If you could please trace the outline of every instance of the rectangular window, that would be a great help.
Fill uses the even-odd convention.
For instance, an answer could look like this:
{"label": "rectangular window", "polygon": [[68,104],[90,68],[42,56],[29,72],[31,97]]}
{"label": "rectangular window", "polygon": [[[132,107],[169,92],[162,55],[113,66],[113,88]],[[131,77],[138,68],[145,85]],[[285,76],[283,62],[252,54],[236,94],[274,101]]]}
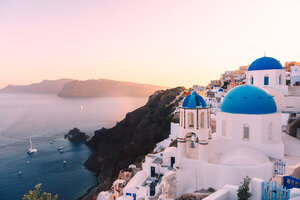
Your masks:
{"label": "rectangular window", "polygon": [[269,78],[270,77],[266,76],[264,78],[264,85],[269,85]]}
{"label": "rectangular window", "polygon": [[282,83],[282,76],[280,74],[279,79],[279,85],[283,84]]}
{"label": "rectangular window", "polygon": [[254,77],[251,77],[251,83],[253,86],[254,81]]}
{"label": "rectangular window", "polygon": [[244,126],[244,135],[243,139],[248,140],[249,140],[249,127],[248,126]]}

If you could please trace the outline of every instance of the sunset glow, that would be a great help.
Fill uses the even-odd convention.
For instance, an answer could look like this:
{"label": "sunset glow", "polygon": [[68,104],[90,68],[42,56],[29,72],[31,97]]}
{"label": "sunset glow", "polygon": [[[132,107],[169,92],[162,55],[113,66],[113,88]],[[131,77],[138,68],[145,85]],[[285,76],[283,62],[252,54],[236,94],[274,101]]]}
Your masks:
{"label": "sunset glow", "polygon": [[285,61],[300,60],[299,48],[300,44],[299,34],[300,30],[299,22],[300,16],[299,7],[300,1],[259,0],[245,1],[236,0],[224,1],[219,0],[205,1],[151,0],[92,0],[88,1],[78,0],[29,0],[25,1],[9,0],[0,1],[0,88],[4,87],[9,84],[27,84],[48,79],[70,78],[82,80],[104,78],[109,79],[153,84],[173,87],[181,85],[188,86],[195,84],[206,84],[213,79],[218,79],[220,74],[227,70],[236,69],[240,66],[249,64],[256,59],[266,54],[280,60],[283,65]]}

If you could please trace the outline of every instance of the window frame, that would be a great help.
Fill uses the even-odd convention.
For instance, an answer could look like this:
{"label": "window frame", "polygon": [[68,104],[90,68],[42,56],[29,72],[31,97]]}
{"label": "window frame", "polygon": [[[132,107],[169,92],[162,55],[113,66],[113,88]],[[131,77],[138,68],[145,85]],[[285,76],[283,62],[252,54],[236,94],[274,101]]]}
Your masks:
{"label": "window frame", "polygon": [[270,76],[266,75],[264,77],[264,84],[265,86],[269,85],[269,77]]}
{"label": "window frame", "polygon": [[[250,126],[248,124],[244,124],[243,127],[243,140],[248,141],[250,140]],[[246,134],[247,132],[247,136]],[[246,136],[248,137],[245,137]]]}

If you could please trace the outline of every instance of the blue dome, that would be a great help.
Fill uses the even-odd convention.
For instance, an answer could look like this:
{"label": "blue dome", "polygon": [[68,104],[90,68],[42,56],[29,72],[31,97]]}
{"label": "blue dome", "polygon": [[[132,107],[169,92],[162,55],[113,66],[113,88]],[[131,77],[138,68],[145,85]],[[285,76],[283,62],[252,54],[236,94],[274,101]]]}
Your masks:
{"label": "blue dome", "polygon": [[195,91],[190,95],[189,95],[184,99],[182,107],[185,108],[195,109],[196,108],[206,108],[207,106],[205,101],[202,96],[198,95]]}
{"label": "blue dome", "polygon": [[217,91],[222,92],[223,92],[223,89],[221,88]]}
{"label": "blue dome", "polygon": [[236,114],[265,114],[276,113],[277,111],[277,107],[275,101],[271,95],[264,90],[256,86],[250,85],[244,85],[236,87],[235,88],[228,92],[228,93],[224,99],[222,104],[221,107],[221,111],[224,112]]}
{"label": "blue dome", "polygon": [[279,69],[283,69],[283,68],[279,61],[271,57],[263,57],[258,59],[257,59],[249,66],[248,71],[261,70],[266,70]]}
{"label": "blue dome", "polygon": [[214,85],[213,87],[218,87],[218,85]]}

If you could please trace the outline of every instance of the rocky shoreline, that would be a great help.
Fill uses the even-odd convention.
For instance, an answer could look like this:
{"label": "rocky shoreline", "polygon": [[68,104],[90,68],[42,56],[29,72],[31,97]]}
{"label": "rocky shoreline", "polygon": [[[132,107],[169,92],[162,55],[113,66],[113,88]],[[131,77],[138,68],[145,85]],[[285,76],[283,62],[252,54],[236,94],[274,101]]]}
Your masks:
{"label": "rocky shoreline", "polygon": [[85,143],[92,149],[92,154],[85,163],[86,167],[97,174],[99,185],[90,190],[89,193],[80,199],[85,200],[89,200],[96,196],[100,191],[109,190],[113,182],[118,176],[120,171],[127,168],[130,164],[140,162],[146,154],[151,153],[157,143],[167,138],[170,133],[170,122],[174,120],[173,111],[178,106],[178,102],[183,99],[185,89],[182,87],[175,88],[162,91],[158,91],[151,95],[146,105],[137,109],[133,112],[127,113],[126,117],[114,127],[110,129],[103,128],[96,131],[93,137]]}

